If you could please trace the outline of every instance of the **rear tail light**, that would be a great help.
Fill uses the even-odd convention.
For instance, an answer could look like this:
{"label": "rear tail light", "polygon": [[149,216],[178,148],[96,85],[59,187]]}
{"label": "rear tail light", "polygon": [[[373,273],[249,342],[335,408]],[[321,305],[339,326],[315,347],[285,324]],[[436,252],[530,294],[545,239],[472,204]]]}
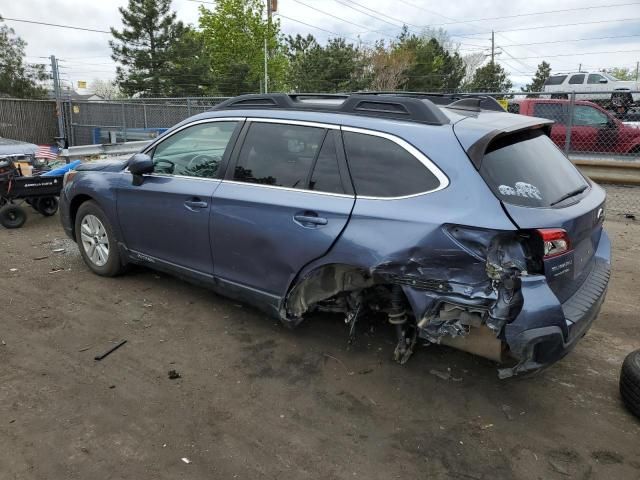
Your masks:
{"label": "rear tail light", "polygon": [[571,249],[571,244],[567,232],[563,229],[538,229],[536,231],[542,240],[544,251],[543,258],[546,259],[561,255],[570,251]]}

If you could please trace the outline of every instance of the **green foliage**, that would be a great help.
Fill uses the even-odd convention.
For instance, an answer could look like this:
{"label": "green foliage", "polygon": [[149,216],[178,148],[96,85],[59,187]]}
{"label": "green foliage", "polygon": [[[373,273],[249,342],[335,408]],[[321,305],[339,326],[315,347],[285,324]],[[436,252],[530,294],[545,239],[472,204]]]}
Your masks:
{"label": "green foliage", "polygon": [[490,62],[488,64],[477,69],[468,87],[469,90],[473,92],[503,92],[510,91],[513,85],[509,79],[507,73],[498,63]]}
{"label": "green foliage", "polygon": [[14,30],[3,24],[0,27],[0,96],[6,96],[20,98],[41,98],[46,96],[46,89],[38,84],[48,78],[44,65],[26,65],[24,62],[26,42],[20,38],[16,36]]}
{"label": "green foliage", "polygon": [[192,53],[186,58],[178,59],[184,63],[179,65],[173,62],[176,49],[180,49],[180,42],[189,42],[192,34],[184,26],[182,22],[176,21],[176,13],[170,10],[171,0],[129,0],[127,8],[119,7],[124,27],[122,31],[110,28],[114,39],[109,42],[112,49],[112,58],[120,64],[117,68],[117,82],[121,90],[127,95],[156,96],[167,96],[184,91],[184,87],[196,84],[202,79],[189,77],[182,69],[187,58],[193,58]]}
{"label": "green foliage", "polygon": [[312,35],[305,37],[298,35],[294,37],[289,36],[286,40],[287,47],[286,52],[288,61],[287,84],[291,90],[299,92],[339,92],[359,90],[367,86],[365,71],[365,56],[362,50],[342,38],[329,39],[325,46],[320,46]]}
{"label": "green foliage", "polygon": [[394,48],[410,52],[414,60],[406,72],[407,80],[403,88],[412,91],[454,91],[458,89],[465,75],[465,65],[463,60],[457,52],[453,52],[444,46],[451,43],[444,31],[427,31],[421,35],[409,34],[405,27],[401,34],[398,42]]}
{"label": "green foliage", "polygon": [[218,93],[229,95],[258,91],[264,76],[264,43],[266,38],[268,53],[269,90],[273,91],[283,88],[287,62],[285,57],[282,39],[279,32],[280,28],[279,20],[274,18],[270,24],[263,16],[264,6],[262,0],[218,0],[212,11],[201,5],[199,22],[206,55],[209,61],[212,77],[212,85],[209,89],[209,93]]}
{"label": "green foliage", "polygon": [[616,78],[623,81],[636,80],[636,73],[628,68],[623,68],[618,67],[607,70],[607,72]]}
{"label": "green foliage", "polygon": [[524,92],[541,92],[543,89],[544,83],[551,73],[551,67],[549,63],[542,61],[538,66],[535,74],[533,78],[531,83],[526,85],[525,87],[520,89]]}

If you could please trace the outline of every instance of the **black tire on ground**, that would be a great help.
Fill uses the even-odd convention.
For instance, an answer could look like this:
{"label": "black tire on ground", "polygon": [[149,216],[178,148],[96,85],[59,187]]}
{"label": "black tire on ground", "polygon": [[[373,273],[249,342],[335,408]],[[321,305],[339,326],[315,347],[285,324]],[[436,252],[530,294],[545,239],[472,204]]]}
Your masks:
{"label": "black tire on ground", "polygon": [[11,204],[7,204],[0,209],[0,222],[5,228],[9,229],[13,229],[22,227],[26,221],[27,216],[25,210],[21,207],[17,205]]}
{"label": "black tire on ground", "polygon": [[[122,261],[113,229],[106,215],[99,205],[93,201],[88,201],[80,205],[76,215],[75,224],[75,230],[76,240],[82,257],[88,267],[96,274],[109,277],[117,276],[125,271],[125,266]],[[83,220],[91,215],[98,219],[104,228],[108,245],[108,252],[106,262],[101,265],[97,264],[91,258],[83,241],[82,230]]]}
{"label": "black tire on ground", "polygon": [[34,202],[34,208],[40,213],[44,216],[53,216],[58,210],[58,201],[56,197],[43,197]]}
{"label": "black tire on ground", "polygon": [[622,399],[629,411],[640,418],[640,350],[636,350],[628,355],[625,359],[622,366],[619,386]]}

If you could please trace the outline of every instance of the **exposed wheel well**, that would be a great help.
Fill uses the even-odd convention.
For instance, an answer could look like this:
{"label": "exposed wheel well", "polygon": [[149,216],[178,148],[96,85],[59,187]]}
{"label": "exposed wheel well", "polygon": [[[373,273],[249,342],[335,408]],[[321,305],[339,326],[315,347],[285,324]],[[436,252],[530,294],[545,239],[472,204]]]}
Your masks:
{"label": "exposed wheel well", "polygon": [[71,223],[73,238],[77,241],[75,233],[75,224],[77,212],[81,205],[87,201],[94,199],[88,195],[84,194],[79,195],[75,196],[72,200],[70,204],[70,211]]}

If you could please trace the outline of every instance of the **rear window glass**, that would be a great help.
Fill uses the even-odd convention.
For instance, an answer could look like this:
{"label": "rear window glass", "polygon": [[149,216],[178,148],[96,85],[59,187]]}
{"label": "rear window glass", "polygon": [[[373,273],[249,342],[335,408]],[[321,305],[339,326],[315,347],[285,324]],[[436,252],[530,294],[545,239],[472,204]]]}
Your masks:
{"label": "rear window glass", "polygon": [[558,149],[548,136],[538,129],[513,135],[499,140],[490,145],[483,159],[480,169],[481,175],[497,197],[506,203],[534,207],[550,207],[565,195],[587,186],[586,181],[576,168]]}
{"label": "rear window glass", "polygon": [[344,132],[343,137],[349,167],[357,195],[375,197],[398,197],[431,191],[439,187],[439,181],[431,171],[415,157],[398,144],[388,139],[372,135],[350,132]]}
{"label": "rear window glass", "polygon": [[545,81],[544,85],[559,85],[563,83],[563,82],[567,77],[567,75],[557,75],[559,76],[554,76],[550,77]]}

